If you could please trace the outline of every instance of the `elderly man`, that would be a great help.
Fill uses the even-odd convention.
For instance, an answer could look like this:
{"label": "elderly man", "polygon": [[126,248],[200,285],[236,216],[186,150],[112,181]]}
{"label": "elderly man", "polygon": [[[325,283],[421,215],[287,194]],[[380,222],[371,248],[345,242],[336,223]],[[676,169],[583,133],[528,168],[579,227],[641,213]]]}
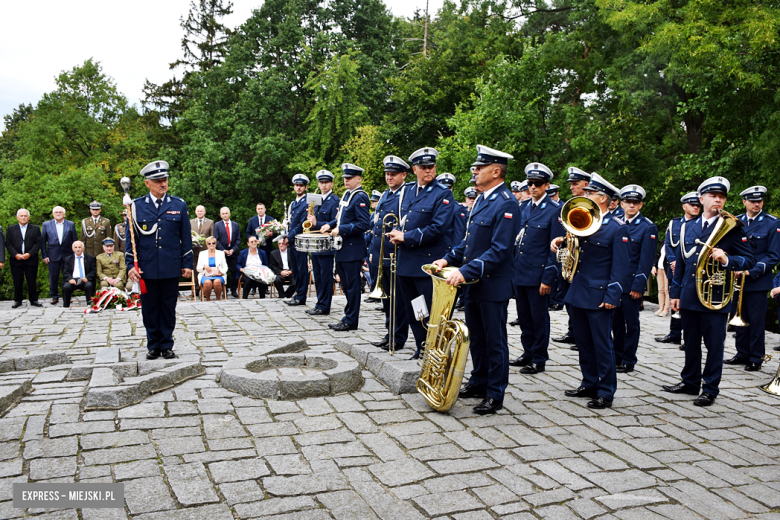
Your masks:
{"label": "elderly man", "polygon": [[103,241],[103,252],[96,257],[97,269],[97,279],[100,284],[100,288],[115,287],[120,290],[124,290],[127,278],[127,269],[125,260],[123,254],[115,250],[115,243],[113,239],[108,238]]}
{"label": "elderly man", "polygon": [[[205,207],[201,205],[198,205],[195,210],[196,218],[190,220],[191,229],[203,237],[207,238],[214,235],[214,221],[205,217],[206,213]],[[207,250],[204,239],[203,245],[193,242],[193,253],[194,265],[197,266],[197,263],[200,252]],[[196,290],[199,292],[199,285]],[[198,274],[196,269],[196,279]]]}
{"label": "elderly man", "polygon": [[75,290],[81,290],[85,292],[87,304],[91,301],[94,294],[95,279],[96,273],[96,262],[95,257],[84,252],[84,244],[80,241],[75,241],[72,246],[73,254],[65,262],[66,281],[63,285],[63,308],[69,308],[72,294]]}
{"label": "elderly man", "polygon": [[60,272],[64,281],[66,276],[65,269],[65,261],[72,253],[72,245],[78,239],[74,222],[65,219],[66,211],[62,206],[55,206],[52,211],[53,219],[44,222],[42,226],[42,254],[43,262],[48,265],[49,275],[49,295],[52,299],[50,304],[55,305],[59,302]]}
{"label": "elderly man", "polygon": [[40,307],[36,282],[38,267],[38,252],[41,247],[41,235],[40,228],[33,224],[29,224],[30,213],[26,208],[18,209],[16,216],[18,223],[9,227],[5,241],[10,257],[11,272],[14,286],[14,303],[12,308],[21,307],[23,294],[23,281],[27,280],[29,301],[32,306]]}
{"label": "elderly man", "polygon": [[91,216],[82,220],[81,224],[82,230],[81,240],[84,243],[85,251],[93,257],[97,256],[102,250],[102,241],[106,238],[110,238],[112,235],[111,222],[106,218],[101,216],[102,206],[100,202],[94,201],[89,204]]}
{"label": "elderly man", "polygon": [[233,297],[238,299],[237,286],[237,267],[240,241],[241,239],[240,227],[237,223],[230,220],[231,213],[229,208],[225,207],[220,209],[220,215],[222,220],[214,225],[214,236],[217,241],[217,249],[225,252],[227,264],[229,269],[227,283]]}
{"label": "elderly man", "polygon": [[[288,254],[288,240],[285,235],[281,235],[274,240],[277,241],[279,247],[271,253],[269,261],[270,267],[276,276],[274,284],[280,299],[285,297],[291,298],[295,291],[295,282],[291,266],[291,261]],[[285,294],[284,284],[288,284],[289,286]]]}

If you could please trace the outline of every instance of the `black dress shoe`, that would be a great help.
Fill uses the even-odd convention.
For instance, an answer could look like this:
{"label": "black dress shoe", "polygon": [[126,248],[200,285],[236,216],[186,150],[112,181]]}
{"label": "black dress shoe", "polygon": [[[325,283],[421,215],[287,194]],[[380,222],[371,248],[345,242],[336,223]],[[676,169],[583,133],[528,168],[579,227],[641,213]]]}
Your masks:
{"label": "black dress shoe", "polygon": [[323,310],[316,308],[312,309],[309,309],[305,311],[307,314],[312,315],[328,315],[329,313],[323,311]]}
{"label": "black dress shoe", "polygon": [[563,309],[563,305],[559,304],[553,304],[548,307],[548,309],[551,311],[559,311]]}
{"label": "black dress shoe", "polygon": [[154,360],[159,358],[161,354],[159,350],[154,349],[148,351],[146,357],[147,360]]}
{"label": "black dress shoe", "polygon": [[166,349],[168,350],[163,350],[161,354],[164,359],[172,359],[176,358],[176,355],[172,349]]}
{"label": "black dress shoe", "polygon": [[345,322],[338,322],[338,323],[332,326],[332,330],[337,331],[345,331],[356,330],[358,326],[350,325]]}
{"label": "black dress shoe", "polygon": [[387,347],[389,344],[389,338],[383,338],[382,340],[369,342],[371,343],[370,344],[376,347],[382,348],[383,347]]}
{"label": "black dress shoe", "polygon": [[707,393],[703,393],[692,403],[697,406],[702,406],[704,407],[712,405],[716,397],[711,394]]}
{"label": "black dress shoe", "polygon": [[465,305],[461,302],[457,304],[456,304],[454,308],[454,309],[458,311],[462,311],[465,309]]}
{"label": "black dress shoe", "polygon": [[288,300],[284,301],[284,303],[290,306],[295,306],[306,305],[300,300],[298,300],[293,298],[293,299]]}
{"label": "black dress shoe", "polygon": [[520,324],[520,320],[518,319],[516,319],[509,323],[510,326],[519,326]]}
{"label": "black dress shoe", "polygon": [[587,407],[593,409],[599,409],[612,408],[613,400],[608,400],[601,396],[597,396],[587,403]]}
{"label": "black dress shoe", "polygon": [[682,343],[681,339],[675,338],[673,338],[671,334],[667,334],[667,335],[659,337],[656,337],[653,339],[657,342],[662,343],[669,343],[676,344],[680,345]]}
{"label": "black dress shoe", "polygon": [[36,307],[42,307],[42,304],[40,302],[36,301],[32,301],[31,303],[30,301],[30,305]]}
{"label": "black dress shoe", "polygon": [[532,375],[546,371],[544,365],[540,365],[535,363],[530,363],[523,367],[520,371],[521,374]]}
{"label": "black dress shoe", "polygon": [[734,332],[736,331],[736,327],[733,325],[728,325],[727,328],[727,332]]}
{"label": "black dress shoe", "polygon": [[737,355],[729,359],[723,361],[724,364],[733,365],[740,365],[740,364],[744,365],[748,363],[748,360],[739,356],[740,355]]}
{"label": "black dress shoe", "polygon": [[634,366],[632,365],[622,364],[618,364],[616,367],[616,372],[621,373],[629,373],[634,371]]}
{"label": "black dress shoe", "polygon": [[57,298],[53,298],[50,303],[52,305],[57,305],[59,303],[59,299]]}
{"label": "black dress shoe", "polygon": [[780,346],[777,346],[773,348],[773,351],[780,351]]}
{"label": "black dress shoe", "polygon": [[473,411],[477,414],[481,415],[494,414],[503,408],[502,402],[497,401],[491,398],[485,398],[482,402],[473,408]]}
{"label": "black dress shoe", "polygon": [[557,338],[552,338],[554,342],[568,344],[575,344],[575,340],[573,336],[573,335],[567,333],[567,334]]}
{"label": "black dress shoe", "polygon": [[524,367],[531,363],[531,359],[529,358],[524,358],[522,356],[513,361],[508,362],[509,366],[516,367]]}
{"label": "black dress shoe", "polygon": [[698,395],[699,393],[699,388],[686,385],[686,384],[681,382],[675,385],[663,385],[662,388],[665,391],[671,393],[679,394]]}
{"label": "black dress shoe", "polygon": [[486,396],[486,390],[470,384],[467,384],[460,389],[458,397],[461,398],[479,398],[484,399]]}
{"label": "black dress shoe", "polygon": [[365,303],[376,303],[380,301],[381,300],[371,297],[369,297],[364,300]]}
{"label": "black dress shoe", "polygon": [[411,360],[417,360],[423,357],[424,353],[424,350],[416,350],[414,354],[408,359]]}
{"label": "black dress shoe", "polygon": [[236,289],[232,289],[231,291],[231,295],[235,298],[238,298],[238,293]]}
{"label": "black dress shoe", "polygon": [[[394,347],[394,351],[398,351],[403,349],[404,348],[404,344],[396,344]],[[390,347],[389,342],[384,346],[380,347],[380,349],[386,351],[390,352]]]}
{"label": "black dress shoe", "polygon": [[23,304],[20,302],[15,302],[12,306],[13,309],[15,309],[21,306]]}
{"label": "black dress shoe", "polygon": [[588,389],[582,386],[581,386],[575,390],[565,390],[564,394],[569,397],[586,398],[593,398],[597,397],[597,391],[593,389]]}
{"label": "black dress shoe", "polygon": [[685,348],[684,344],[680,344],[680,346],[678,348],[679,350],[684,351],[685,349]]}
{"label": "black dress shoe", "polygon": [[747,371],[758,371],[761,369],[762,363],[760,363],[748,362],[745,367],[746,372]]}
{"label": "black dress shoe", "polygon": [[379,312],[384,312],[384,308],[383,306],[379,306],[377,307],[376,307],[372,310]]}

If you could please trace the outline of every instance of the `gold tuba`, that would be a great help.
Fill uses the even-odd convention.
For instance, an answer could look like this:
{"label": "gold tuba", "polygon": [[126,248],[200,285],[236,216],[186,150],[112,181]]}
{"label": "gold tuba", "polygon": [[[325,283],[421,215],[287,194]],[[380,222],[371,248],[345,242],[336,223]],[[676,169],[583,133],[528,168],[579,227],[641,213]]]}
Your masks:
{"label": "gold tuba", "polygon": [[557,259],[561,264],[561,270],[563,278],[570,282],[572,281],[577,269],[579,258],[579,237],[586,237],[594,234],[601,228],[603,215],[599,205],[587,197],[580,196],[569,199],[563,206],[561,210],[561,223],[567,231],[564,243],[558,248]]}
{"label": "gold tuba", "polygon": [[733,273],[724,269],[720,263],[711,258],[711,251],[730,231],[741,224],[732,214],[721,210],[712,232],[705,243],[697,239],[696,243],[703,246],[699,254],[696,266],[696,284],[697,294],[702,305],[711,310],[718,310],[724,308],[730,301],[734,293]]}
{"label": "gold tuba", "polygon": [[[450,319],[457,295],[458,286],[447,285],[446,279],[455,268],[450,266],[440,270],[432,264],[427,264],[421,267],[433,280],[433,293],[429,318],[421,373],[416,384],[417,389],[433,409],[440,412],[447,412],[457,400],[468,356],[469,344],[469,332],[463,321]],[[466,282],[459,285],[469,284],[474,282]]]}

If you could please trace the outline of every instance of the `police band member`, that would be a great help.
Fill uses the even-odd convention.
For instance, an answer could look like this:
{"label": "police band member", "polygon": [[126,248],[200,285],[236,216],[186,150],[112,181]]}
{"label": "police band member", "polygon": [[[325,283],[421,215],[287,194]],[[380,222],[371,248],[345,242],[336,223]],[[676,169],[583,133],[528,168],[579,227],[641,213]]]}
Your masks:
{"label": "police band member", "polygon": [[[447,246],[448,250],[458,244],[457,234],[457,228],[455,222],[456,216],[456,212],[453,212],[453,220],[449,228],[448,239]],[[438,182],[451,191],[453,191],[453,187],[456,181],[456,179],[454,175],[450,173],[442,173],[436,177],[436,181]]]}
{"label": "police band member", "polygon": [[[175,310],[179,293],[179,277],[190,278],[192,274],[193,260],[191,231],[186,202],[180,198],[168,194],[168,163],[164,161],[155,161],[141,169],[149,193],[134,200],[131,206],[139,268],[133,267],[128,274],[130,281],[135,282],[143,278],[147,292],[141,295],[143,321],[147,332],[147,359],[153,360],[161,356],[166,359],[175,358],[173,334],[176,322]],[[133,263],[132,241],[126,236],[125,263]]]}
{"label": "police band member", "polygon": [[307,253],[297,251],[295,247],[295,236],[303,231],[303,222],[307,220],[308,206],[306,193],[309,182],[308,177],[302,174],[295,174],[292,180],[296,199],[290,203],[288,210],[288,253],[295,283],[295,293],[291,299],[285,301],[286,305],[295,306],[305,304],[308,292],[307,288],[309,279],[308,260]]}
{"label": "police band member", "polygon": [[470,378],[458,395],[462,398],[476,397],[484,399],[473,409],[478,415],[492,414],[502,409],[505,390],[508,384],[509,360],[507,337],[507,314],[508,302],[512,295],[512,272],[513,244],[519,230],[520,208],[504,182],[510,155],[478,144],[475,175],[477,186],[482,188],[482,192],[477,198],[470,216],[465,240],[443,258],[434,262],[440,269],[450,264],[459,268],[448,276],[447,282],[453,285],[466,281],[477,282],[464,288],[465,318],[471,337],[470,350],[473,366]]}
{"label": "police band member", "polygon": [[103,252],[96,257],[97,271],[97,283],[99,283],[99,289],[114,287],[120,290],[125,290],[125,283],[127,279],[127,270],[124,252],[115,251],[115,243],[113,239],[108,238],[103,241]]}
{"label": "police band member", "polygon": [[[478,194],[476,188],[470,187],[464,190],[465,202],[459,206],[456,205],[454,227],[455,228],[454,235],[455,239],[453,243],[455,248],[465,238],[466,228],[469,215],[475,200]],[[463,291],[460,288],[458,296],[454,309],[461,311],[464,309]]]}
{"label": "police band member", "polygon": [[82,220],[81,225],[81,240],[84,244],[85,249],[85,253],[95,257],[102,253],[102,241],[106,238],[112,238],[112,231],[109,219],[101,216],[102,204],[96,201],[92,201],[89,205],[91,216]]}
{"label": "police band member", "polygon": [[456,202],[451,191],[436,181],[436,160],[439,153],[433,148],[427,147],[415,151],[409,158],[417,181],[405,184],[402,196],[400,229],[396,229],[388,233],[391,243],[399,246],[397,282],[404,297],[406,311],[415,340],[417,349],[412,358],[419,359],[426,336],[425,328],[422,322],[416,319],[411,301],[422,295],[429,310],[430,309],[433,287],[431,278],[420,267],[445,256],[451,235],[451,229]]}
{"label": "police band member", "polygon": [[531,196],[530,202],[520,207],[520,231],[515,241],[514,268],[513,283],[517,309],[518,322],[521,328],[521,341],[524,352],[520,358],[509,363],[512,366],[520,366],[522,374],[536,374],[544,371],[548,357],[548,349],[550,330],[550,321],[548,305],[549,294],[557,279],[557,269],[549,245],[553,239],[565,233],[559,222],[560,205],[549,197],[546,192],[553,175],[548,167],[540,163],[531,163],[526,166],[527,185]]}
{"label": "police band member", "polygon": [[[571,345],[572,350],[577,350],[572,329],[572,321],[571,306],[565,303],[565,299],[570,283],[563,278],[560,263],[556,263],[558,270],[558,278],[557,283],[559,287],[560,299],[562,299],[568,315],[568,326],[566,334],[556,338],[552,338],[554,342],[567,344]],[[585,196],[585,189],[589,184],[591,178],[590,174],[576,167],[569,167],[567,180],[573,197]]]}
{"label": "police band member", "polygon": [[[311,252],[312,268],[317,295],[317,302],[313,309],[307,309],[306,313],[312,315],[326,315],[330,313],[334,287],[333,280],[334,256],[336,251],[327,251],[323,252]],[[333,183],[335,178],[334,174],[327,170],[321,170],[316,173],[319,188],[322,194],[322,204],[314,208],[314,214],[307,217],[308,221],[312,223],[311,230],[318,231],[323,224],[335,220],[338,212],[340,198],[332,191]]]}
{"label": "police band member", "polygon": [[631,277],[630,284],[624,287],[620,306],[615,311],[613,322],[613,339],[617,372],[624,373],[632,372],[637,361],[637,351],[639,342],[640,326],[639,314],[642,300],[655,259],[657,244],[657,227],[652,221],[642,216],[641,211],[646,193],[643,187],[633,184],[623,187],[619,193],[625,215],[626,229],[629,237],[630,251],[629,273]]}
{"label": "police band member", "polygon": [[625,217],[625,213],[623,209],[620,204],[620,200],[619,193],[616,193],[612,198],[609,207],[609,211],[611,216],[621,218]]}
{"label": "police band member", "polygon": [[524,200],[521,194],[521,182],[519,181],[512,181],[510,184],[510,189],[513,195],[519,204],[522,200]]}
{"label": "police band member", "polygon": [[341,249],[336,252],[335,259],[343,275],[342,282],[346,296],[347,302],[345,309],[345,315],[339,323],[329,324],[330,328],[337,331],[357,330],[359,318],[362,264],[366,256],[365,232],[369,229],[370,224],[369,209],[370,203],[368,195],[361,187],[363,169],[353,164],[345,163],[342,167],[342,174],[347,190],[339,204],[338,216],[320,228],[320,232],[342,237],[343,241]]}
{"label": "police band member", "polygon": [[[679,252],[679,241],[681,228],[684,222],[698,218],[701,210],[701,204],[697,192],[690,192],[682,197],[680,200],[685,215],[671,220],[667,228],[664,240],[665,249],[665,253],[668,265],[667,272],[667,277],[670,287],[673,280],[674,270]],[[671,312],[670,329],[668,335],[656,337],[655,341],[662,343],[682,344],[682,324],[679,313]],[[684,349],[681,345],[680,350]]]}
{"label": "police band member", "polygon": [[[597,203],[604,215],[601,227],[593,235],[579,238],[580,251],[578,267],[567,293],[565,302],[571,306],[574,336],[579,352],[579,361],[582,373],[582,384],[575,390],[565,390],[565,395],[572,397],[586,397],[591,399],[587,404],[588,408],[601,409],[612,406],[617,383],[615,359],[611,335],[611,325],[615,309],[619,306],[624,287],[632,281],[629,269],[630,246],[626,226],[622,219],[611,217],[608,213],[609,200],[618,193],[618,189],[594,172],[588,186],[584,189],[587,197]],[[565,237],[558,237],[551,243],[554,253],[561,245]]]}
{"label": "police band member", "polygon": [[[369,256],[367,260],[368,270],[369,271],[368,276],[371,282],[370,287],[371,292],[375,289],[377,283],[378,265],[371,262],[370,255],[372,249],[372,245],[374,237],[374,230],[372,226],[365,234],[366,245]],[[382,196],[382,192],[373,189],[371,197],[371,209],[373,212],[371,216],[371,220],[373,223],[373,217],[375,214],[380,200]],[[367,303],[376,303],[380,301],[369,296],[364,301]]]}
{"label": "police band member", "polygon": [[556,184],[550,184],[546,191],[546,193],[550,198],[552,200],[556,202],[560,202],[559,191],[560,187]]}
{"label": "police band member", "polygon": [[[370,264],[378,270],[379,262],[383,262],[382,280],[377,280],[389,297],[381,300],[385,317],[385,327],[388,331],[381,340],[371,342],[371,344],[384,350],[390,350],[390,304],[392,299],[395,304],[395,321],[394,350],[399,350],[403,348],[408,337],[409,323],[404,301],[404,297],[401,293],[400,285],[396,283],[396,293],[392,294],[390,280],[391,276],[390,267],[390,255],[395,247],[383,233],[388,232],[398,225],[399,220],[388,219],[388,224],[383,228],[383,219],[389,214],[394,214],[397,218],[400,214],[401,197],[409,165],[399,157],[391,155],[383,159],[385,178],[388,188],[382,195],[372,218],[373,239],[369,253]],[[384,258],[380,258],[382,240],[384,240]]]}
{"label": "police band member", "polygon": [[[746,272],[745,281],[741,289],[744,293],[741,297],[742,302],[741,317],[749,326],[736,327],[736,355],[723,363],[734,365],[739,364],[745,365],[745,370],[750,371],[760,370],[765,353],[765,326],[767,306],[767,293],[773,288],[772,271],[780,260],[780,222],[777,217],[762,211],[767,188],[763,186],[753,186],[741,192],[742,201],[747,212],[739,216],[756,262],[755,267]],[[740,302],[734,297],[734,310]],[[734,276],[741,276],[742,272],[736,272]]]}
{"label": "police band member", "polygon": [[[670,287],[671,308],[676,311],[681,310],[683,337],[685,344],[685,362],[681,375],[682,382],[675,385],[663,385],[664,391],[698,396],[703,379],[702,393],[693,403],[698,406],[710,406],[719,393],[719,384],[722,374],[724,345],[729,306],[719,310],[711,310],[703,305],[698,296],[696,267],[701,250],[716,226],[720,212],[724,207],[730,186],[729,181],[719,176],[705,180],[697,189],[703,207],[701,217],[683,223],[673,282]],[[722,269],[739,272],[752,269],[756,264],[744,231],[740,225],[725,235],[710,252],[711,260],[721,264]],[[702,351],[701,347],[702,339],[707,349],[707,354],[703,373],[701,366]]]}

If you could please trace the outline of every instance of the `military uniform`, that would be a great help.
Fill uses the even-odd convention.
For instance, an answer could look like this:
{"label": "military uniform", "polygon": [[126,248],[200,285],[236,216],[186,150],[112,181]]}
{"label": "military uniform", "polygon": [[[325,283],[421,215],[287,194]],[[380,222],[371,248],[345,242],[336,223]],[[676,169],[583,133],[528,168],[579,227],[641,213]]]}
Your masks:
{"label": "military uniform", "polygon": [[[679,245],[680,233],[682,226],[687,220],[685,216],[671,219],[664,240],[666,257],[669,266],[667,267],[666,272],[670,288],[674,275],[671,264],[676,261],[679,253]],[[682,340],[682,326],[680,316],[675,316],[673,312],[670,321],[670,327],[669,334],[662,339],[666,342],[681,344]]]}
{"label": "military uniform", "polygon": [[84,244],[85,248],[84,252],[95,257],[102,253],[102,243],[105,238],[113,238],[111,225],[109,220],[103,216],[99,216],[97,220],[90,217],[83,219],[81,223],[81,240]]}
{"label": "military uniform", "polygon": [[[163,357],[173,357],[170,352],[174,346],[173,333],[176,322],[175,310],[179,292],[179,281],[182,269],[193,269],[193,256],[190,224],[186,201],[166,193],[161,200],[156,199],[151,193],[147,194],[132,201],[131,207],[139,266],[147,291],[141,295],[143,322],[146,329],[148,356],[153,359],[162,353]],[[141,172],[147,179],[157,179],[167,177],[168,164],[163,161],[156,161],[146,166]],[[125,241],[125,263],[133,264],[133,253],[130,239]]]}
{"label": "military uniform", "polygon": [[[308,292],[309,273],[308,266],[308,254],[305,252],[298,252],[295,247],[295,236],[303,231],[303,222],[305,222],[308,214],[308,206],[306,193],[290,203],[288,210],[289,219],[288,230],[288,238],[289,242],[288,251],[288,256],[295,283],[295,293],[290,303],[297,305],[301,305],[305,304]],[[304,175],[298,174],[293,177],[293,184],[304,184],[308,186],[310,180]]]}
{"label": "military uniform", "polygon": [[115,251],[124,251],[125,247],[125,239],[126,221],[122,221],[114,227],[114,234],[113,239],[116,246]]}
{"label": "military uniform", "polygon": [[[709,309],[702,304],[697,294],[696,265],[703,245],[709,238],[717,222],[717,216],[707,221],[702,216],[683,224],[673,282],[670,285],[670,298],[679,300],[685,346],[685,363],[681,373],[682,383],[676,387],[664,387],[666,391],[696,393],[702,388],[701,400],[706,394],[711,397],[698,405],[708,406],[719,393],[719,384],[722,374],[724,346],[729,305],[717,311]],[[716,245],[728,255],[728,264],[722,267],[728,271],[751,270],[756,264],[743,228],[737,227],[729,232]],[[728,193],[729,183],[724,177],[714,177],[705,181],[699,188],[699,193],[715,192]],[[708,350],[703,372],[701,365],[702,352],[701,347],[702,340]]]}
{"label": "military uniform", "polygon": [[109,256],[104,252],[96,257],[97,271],[97,279],[100,284],[100,289],[112,287],[104,278],[119,278],[120,280],[114,287],[120,290],[124,290],[127,279],[127,269],[125,259],[125,255],[116,250]]}
{"label": "military uniform", "polygon": [[[333,294],[333,273],[335,251],[326,252],[311,252],[312,267],[317,295],[317,302],[314,309],[319,309],[321,313],[326,315],[330,313]],[[311,227],[311,231],[318,231],[325,223],[335,220],[338,211],[340,198],[331,190],[327,195],[323,196],[322,204],[315,207],[314,213],[317,223]],[[318,181],[334,182],[334,175],[326,170],[322,170],[316,174]]]}
{"label": "military uniform", "polygon": [[[761,210],[754,218],[750,219],[746,213],[737,217],[742,221],[756,264],[746,275],[743,290],[741,311],[743,320],[749,324],[747,327],[736,327],[736,342],[737,354],[731,364],[744,363],[747,369],[753,371],[761,367],[765,353],[765,328],[767,305],[767,293],[773,288],[772,273],[774,267],[780,260],[780,219]],[[762,186],[758,186],[744,190],[741,194],[746,200],[762,200],[767,189]],[[739,303],[735,297],[734,308]],[[756,190],[761,187],[764,191]]]}
{"label": "military uniform", "polygon": [[[633,291],[644,295],[656,255],[658,230],[655,224],[638,212],[631,221],[626,220],[626,230],[629,236],[630,250],[630,260],[629,269],[632,279],[630,285],[625,286],[621,304],[615,311],[613,322],[613,339],[616,364],[619,372],[631,372],[637,362],[637,351],[639,342],[640,326],[639,314],[643,296],[634,300],[629,293]],[[622,201],[642,201],[646,194],[642,186],[630,185],[623,188],[620,193]]]}

